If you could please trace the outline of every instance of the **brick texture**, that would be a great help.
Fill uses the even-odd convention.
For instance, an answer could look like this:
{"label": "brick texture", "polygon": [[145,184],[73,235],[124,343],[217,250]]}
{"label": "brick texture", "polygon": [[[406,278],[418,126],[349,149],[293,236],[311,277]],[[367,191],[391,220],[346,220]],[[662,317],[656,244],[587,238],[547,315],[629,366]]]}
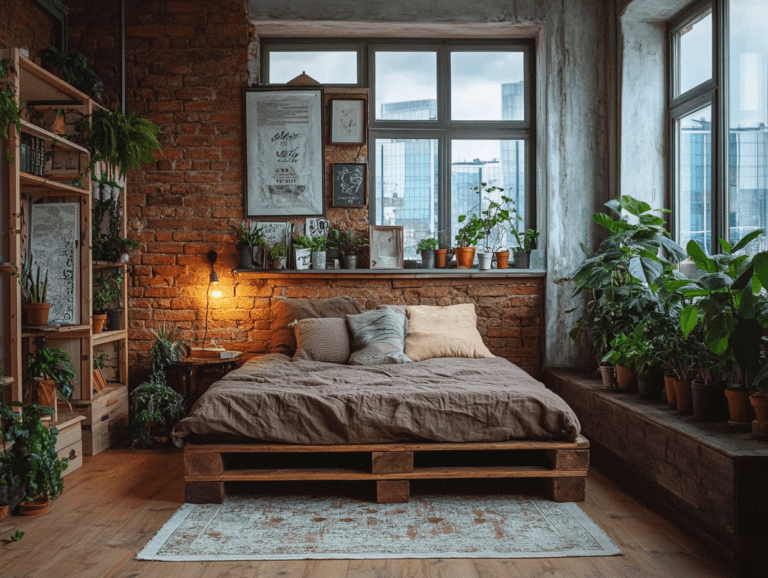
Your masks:
{"label": "brick texture", "polygon": [[27,48],[32,58],[36,57],[43,48],[54,43],[56,26],[58,26],[52,17],[47,14],[37,5],[29,0],[0,0],[0,49],[21,48]]}
{"label": "brick texture", "polygon": [[[164,132],[160,137],[163,148],[155,163],[129,173],[128,208],[129,235],[141,244],[133,255],[129,291],[129,320],[131,379],[135,384],[147,374],[153,330],[165,324],[179,327],[189,344],[200,345],[205,326],[207,281],[210,270],[205,253],[217,249],[220,298],[210,300],[208,335],[225,347],[255,354],[266,351],[270,336],[270,304],[275,296],[321,298],[347,294],[367,308],[383,303],[431,304],[476,303],[483,337],[494,353],[508,358],[536,376],[542,363],[543,280],[404,280],[374,278],[362,280],[299,280],[276,277],[260,280],[232,274],[236,261],[233,226],[244,219],[243,89],[248,84],[248,49],[256,34],[247,20],[243,0],[169,0],[157,2],[126,3],[126,105],[158,124]],[[70,35],[72,47],[90,56],[106,83],[106,94],[117,99],[119,83],[117,16],[112,7],[81,0],[70,1]],[[367,230],[368,210],[329,208],[327,214],[333,228]],[[364,162],[368,153],[364,146],[326,146],[326,181],[330,179],[330,162]]]}

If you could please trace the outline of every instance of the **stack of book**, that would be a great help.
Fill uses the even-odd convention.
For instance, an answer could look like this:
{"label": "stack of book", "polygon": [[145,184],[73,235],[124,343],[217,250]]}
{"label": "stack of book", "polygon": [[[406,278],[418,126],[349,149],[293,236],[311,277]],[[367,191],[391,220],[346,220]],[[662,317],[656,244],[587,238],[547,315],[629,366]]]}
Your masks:
{"label": "stack of book", "polygon": [[45,141],[41,138],[36,137],[26,133],[21,133],[20,156],[20,167],[23,172],[29,173],[34,175],[43,176],[46,161],[45,154]]}

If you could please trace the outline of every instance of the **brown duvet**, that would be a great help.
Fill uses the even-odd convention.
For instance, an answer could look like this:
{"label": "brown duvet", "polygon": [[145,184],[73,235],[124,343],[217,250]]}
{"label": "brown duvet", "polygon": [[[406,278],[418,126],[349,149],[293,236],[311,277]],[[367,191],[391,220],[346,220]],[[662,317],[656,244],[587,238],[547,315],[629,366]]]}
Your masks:
{"label": "brown duvet", "polygon": [[193,408],[189,416],[178,423],[172,433],[173,442],[180,447],[190,435],[199,441],[207,436],[224,436],[293,444],[353,444],[413,441],[462,442],[503,441],[517,439],[546,440],[554,439],[575,440],[580,431],[578,418],[564,401],[518,367],[500,357],[482,359],[438,358],[412,363],[375,366],[351,366],[309,361],[292,361],[283,354],[272,354],[251,360],[210,387]]}

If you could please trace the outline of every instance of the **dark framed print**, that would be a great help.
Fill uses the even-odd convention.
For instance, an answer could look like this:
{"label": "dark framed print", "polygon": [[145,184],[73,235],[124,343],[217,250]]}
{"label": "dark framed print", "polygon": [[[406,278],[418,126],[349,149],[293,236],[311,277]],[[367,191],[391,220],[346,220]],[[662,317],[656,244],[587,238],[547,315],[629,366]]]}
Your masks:
{"label": "dark framed print", "polygon": [[370,265],[370,269],[402,269],[404,261],[403,257],[404,251],[404,235],[402,226],[387,226],[369,225]]}
{"label": "dark framed print", "polygon": [[331,168],[332,174],[332,201],[331,205],[334,207],[367,207],[367,164],[363,163],[333,163]]}
{"label": "dark framed print", "polygon": [[282,88],[245,88],[246,208],[247,217],[262,217],[291,218],[324,216],[324,180],[323,113],[323,93],[321,88]]}
{"label": "dark framed print", "polygon": [[366,143],[366,100],[362,99],[337,99],[331,100],[330,131],[330,144],[356,144],[361,145]]}

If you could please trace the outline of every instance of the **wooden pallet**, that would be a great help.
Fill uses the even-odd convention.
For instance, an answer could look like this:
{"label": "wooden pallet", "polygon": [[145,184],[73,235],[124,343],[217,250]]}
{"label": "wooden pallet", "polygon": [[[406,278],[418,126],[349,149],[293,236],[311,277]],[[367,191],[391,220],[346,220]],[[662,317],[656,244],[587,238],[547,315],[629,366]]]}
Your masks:
{"label": "wooden pallet", "polygon": [[[266,481],[368,480],[376,482],[378,503],[402,503],[408,501],[410,494],[410,480],[472,478],[543,478],[554,502],[584,501],[586,476],[589,468],[589,442],[580,435],[576,442],[515,441],[482,443],[411,443],[313,446],[309,445],[259,444],[187,444],[184,449],[185,479],[185,501],[192,503],[222,503],[225,496],[225,482]],[[320,462],[321,466],[313,467],[312,461]],[[308,459],[313,453],[318,460]]]}

